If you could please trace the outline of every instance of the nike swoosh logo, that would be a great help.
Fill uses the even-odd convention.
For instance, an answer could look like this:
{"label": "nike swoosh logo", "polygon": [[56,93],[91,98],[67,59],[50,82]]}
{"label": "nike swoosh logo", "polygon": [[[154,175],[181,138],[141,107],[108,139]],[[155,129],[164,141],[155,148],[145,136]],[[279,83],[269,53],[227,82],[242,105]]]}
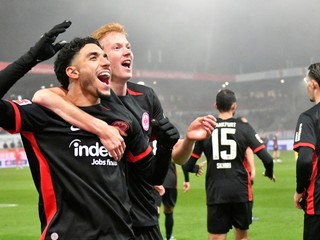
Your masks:
{"label": "nike swoosh logo", "polygon": [[76,127],[72,125],[71,125],[70,130],[73,131],[79,131],[81,129]]}

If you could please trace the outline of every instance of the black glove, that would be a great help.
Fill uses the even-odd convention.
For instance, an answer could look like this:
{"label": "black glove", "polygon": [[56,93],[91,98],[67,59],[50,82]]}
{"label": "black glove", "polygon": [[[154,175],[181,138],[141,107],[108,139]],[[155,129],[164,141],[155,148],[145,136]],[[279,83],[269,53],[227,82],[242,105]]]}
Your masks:
{"label": "black glove", "polygon": [[152,120],[153,132],[157,140],[157,147],[160,146],[165,149],[173,150],[172,149],[173,147],[179,139],[180,136],[178,131],[176,127],[171,123],[169,121],[167,118],[164,118],[159,121],[158,121],[154,119]]}
{"label": "black glove", "polygon": [[49,32],[44,34],[38,42],[27,52],[15,61],[9,65],[0,72],[0,97],[2,98],[12,86],[38,63],[42,61],[46,60],[55,55],[55,53],[61,49],[65,43],[62,41],[56,44],[53,44],[59,34],[65,32],[67,28],[71,25],[71,21],[64,21],[63,23],[59,24],[52,28]]}
{"label": "black glove", "polygon": [[67,27],[68,29],[71,24],[71,21],[65,21],[55,26],[49,31],[43,35],[40,39],[34,46],[30,48],[29,52],[32,56],[35,61],[39,62],[44,61],[52,57],[63,47],[66,42],[67,41],[61,41],[55,44],[54,43],[58,35],[66,31]]}

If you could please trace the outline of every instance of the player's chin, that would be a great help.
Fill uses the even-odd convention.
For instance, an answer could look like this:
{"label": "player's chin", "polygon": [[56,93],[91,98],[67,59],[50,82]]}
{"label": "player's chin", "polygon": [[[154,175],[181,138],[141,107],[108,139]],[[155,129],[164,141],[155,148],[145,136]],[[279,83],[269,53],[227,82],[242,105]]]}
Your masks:
{"label": "player's chin", "polygon": [[106,88],[108,89],[102,89],[98,90],[98,95],[101,99],[102,98],[110,97],[111,91],[110,93],[110,88]]}

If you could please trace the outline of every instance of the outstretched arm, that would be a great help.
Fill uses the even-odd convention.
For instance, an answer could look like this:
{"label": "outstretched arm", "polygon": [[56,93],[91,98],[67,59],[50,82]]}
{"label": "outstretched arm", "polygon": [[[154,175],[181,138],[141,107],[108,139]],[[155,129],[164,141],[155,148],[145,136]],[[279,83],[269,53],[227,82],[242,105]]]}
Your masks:
{"label": "outstretched arm", "polygon": [[172,157],[175,163],[181,165],[186,162],[186,161],[190,156],[193,149],[194,144],[196,141],[203,140],[209,137],[214,129],[216,125],[216,119],[213,115],[208,115],[203,117],[199,117],[192,122],[189,126],[187,133],[184,139],[178,141],[176,145],[175,145],[172,153]]}
{"label": "outstretched arm", "polygon": [[121,135],[125,135],[125,133],[101,120],[90,115],[74,105],[66,98],[66,90],[57,87],[55,88],[43,89],[36,92],[33,98],[33,102],[37,103],[50,109],[65,120],[71,124],[80,128],[84,130],[92,133],[98,136],[101,142],[111,154],[115,160],[120,160],[124,152],[125,148],[125,144],[124,140]]}
{"label": "outstretched arm", "polygon": [[58,35],[66,31],[67,28],[71,25],[71,21],[65,21],[55,26],[41,37],[40,40],[23,55],[15,61],[9,65],[0,72],[0,97],[2,98],[13,85],[38,63],[47,60],[53,56],[62,48],[65,43],[63,40],[55,44],[54,43]]}

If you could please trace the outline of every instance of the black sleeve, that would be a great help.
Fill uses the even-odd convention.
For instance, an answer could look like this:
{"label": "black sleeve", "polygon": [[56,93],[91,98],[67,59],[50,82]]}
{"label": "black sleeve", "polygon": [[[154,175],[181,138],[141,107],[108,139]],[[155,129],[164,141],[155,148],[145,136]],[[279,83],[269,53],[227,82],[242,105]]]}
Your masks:
{"label": "black sleeve", "polygon": [[158,147],[155,156],[152,151],[146,156],[142,159],[138,161],[134,162],[129,162],[130,166],[131,164],[131,169],[135,171],[135,174],[138,174],[144,178],[149,184],[154,185],[162,185],[168,171],[170,167],[171,161],[171,151],[161,148],[163,147]]}
{"label": "black sleeve", "polygon": [[266,171],[265,170],[265,175],[270,178],[274,177],[273,176],[273,161],[272,157],[265,148],[256,153],[256,154],[262,161]]}
{"label": "black sleeve", "polygon": [[296,163],[296,191],[297,193],[301,193],[306,189],[307,189],[310,183],[310,180],[312,172],[312,163],[313,149],[308,147],[300,147],[299,149],[297,162]]}
{"label": "black sleeve", "polygon": [[40,130],[47,125],[50,119],[47,113],[44,108],[36,104],[32,104],[29,100],[24,99],[19,101],[22,105],[10,101],[0,100],[0,126],[11,133],[15,133],[23,131],[30,131],[35,132]]}
{"label": "black sleeve", "polygon": [[181,166],[184,176],[184,181],[186,182],[190,182],[189,173],[189,172],[184,169],[183,166],[184,165]]}
{"label": "black sleeve", "polygon": [[3,98],[3,97],[13,85],[38,63],[37,62],[28,51],[27,53],[22,56],[18,59],[9,65],[1,71],[0,72],[0,97]]}

